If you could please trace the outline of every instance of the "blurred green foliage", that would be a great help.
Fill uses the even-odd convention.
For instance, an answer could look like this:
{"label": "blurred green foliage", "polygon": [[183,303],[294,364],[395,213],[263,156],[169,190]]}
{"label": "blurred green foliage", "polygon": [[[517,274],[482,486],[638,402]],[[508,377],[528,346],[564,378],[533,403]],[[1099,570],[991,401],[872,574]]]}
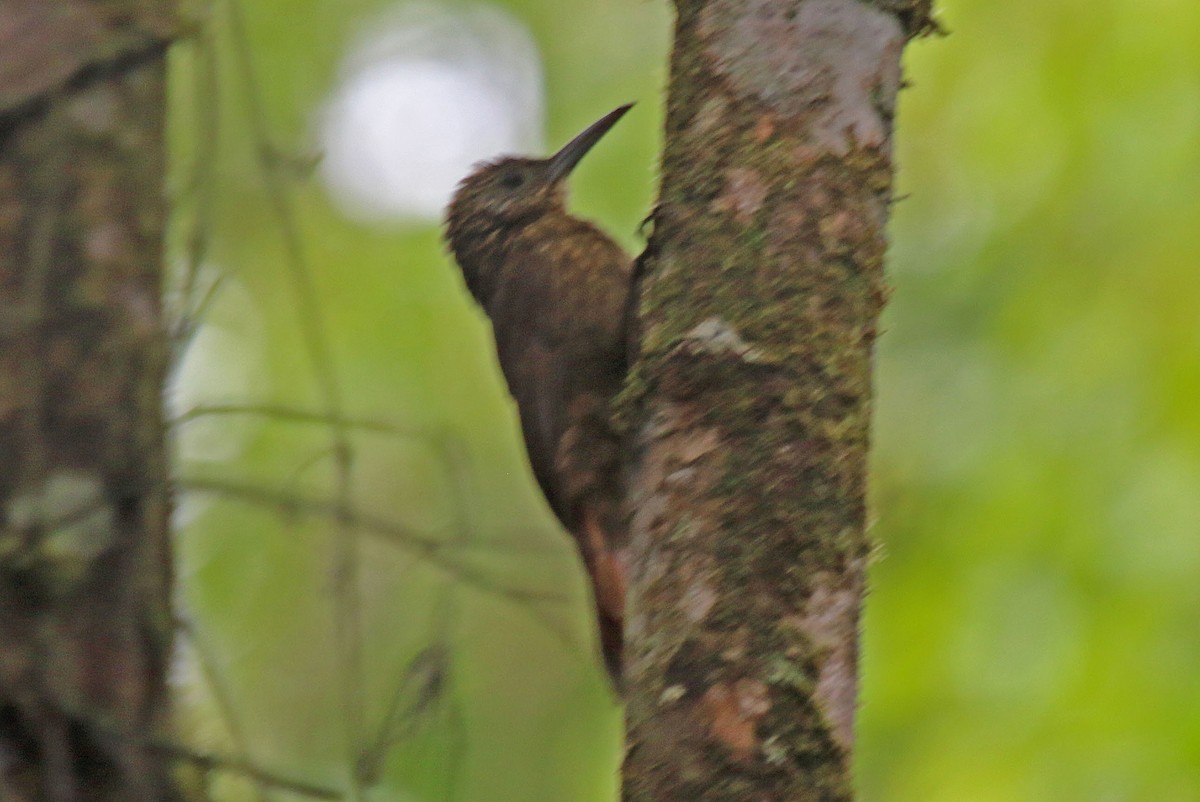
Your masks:
{"label": "blurred green foliage", "polygon": [[[858,778],[866,801],[1200,800],[1200,117],[1200,6],[1192,0],[944,1],[940,17],[954,35],[911,45],[898,129],[899,202],[892,228],[892,297],[880,346],[873,485],[876,538],[883,544],[866,613]],[[324,341],[346,416],[391,424],[396,432],[351,429],[351,496],[340,499],[330,426],[257,414],[204,416],[179,427],[183,486],[225,486],[229,492],[184,493],[179,547],[181,604],[193,627],[184,707],[192,739],[296,778],[340,787],[348,775],[347,685],[362,699],[359,746],[382,742],[378,799],[607,800],[615,795],[619,717],[593,659],[587,602],[575,557],[530,482],[482,319],[469,304],[433,227],[363,226],[345,220],[310,174],[315,124],[350,41],[386,4],[365,0],[261,0],[243,3],[253,79],[239,63],[223,0],[211,20],[216,79],[206,87],[204,38],[175,49],[172,91],[177,263],[199,255],[224,281],[214,295],[181,384],[191,402],[326,408],[309,347],[314,329]],[[530,26],[544,57],[551,148],[618,102],[641,102],[579,170],[574,203],[637,250],[636,226],[651,205],[670,21],[665,4],[640,0],[569,3],[515,0],[502,6]],[[359,532],[363,669],[347,684],[346,638],[338,636],[335,516],[302,509],[301,499],[341,503],[407,531]],[[311,273],[320,312],[314,320],[296,291],[295,269]],[[261,167],[265,152],[283,192],[272,195]],[[214,791],[237,796],[246,785],[223,775]],[[287,226],[296,232],[303,260],[288,255]],[[412,537],[442,544],[414,550]]]}
{"label": "blurred green foliage", "polygon": [[1192,2],[959,2],[941,3],[952,36],[911,46],[906,67],[915,87],[904,94],[899,125],[899,188],[913,196],[895,208],[891,270],[896,289],[880,350],[874,489],[883,559],[875,566],[866,622],[860,775],[865,798],[883,800],[1199,800],[1200,788],[1200,364],[1200,6]]}

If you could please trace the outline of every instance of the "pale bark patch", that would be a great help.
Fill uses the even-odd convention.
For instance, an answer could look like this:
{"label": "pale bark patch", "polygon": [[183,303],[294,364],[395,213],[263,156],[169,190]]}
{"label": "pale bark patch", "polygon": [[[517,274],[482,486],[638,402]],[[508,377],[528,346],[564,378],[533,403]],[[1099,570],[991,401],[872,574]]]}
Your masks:
{"label": "pale bark patch", "polygon": [[848,751],[853,747],[857,692],[856,659],[857,625],[860,589],[837,586],[837,578],[831,574],[821,573],[814,578],[815,586],[800,616],[794,619],[797,628],[809,638],[816,650],[819,667],[814,698],[829,724],[835,740]]}
{"label": "pale bark patch", "polygon": [[757,171],[749,168],[738,167],[729,169],[724,192],[714,202],[714,211],[731,211],[734,218],[744,225],[752,223],[755,215],[763,205],[768,193],[768,187]]}
{"label": "pale bark patch", "polygon": [[705,7],[700,30],[709,43],[707,52],[715,61],[715,70],[729,80],[737,92],[767,104],[783,115],[795,117],[811,111],[816,115],[808,127],[816,142],[841,157],[853,146],[880,147],[887,145],[900,81],[899,55],[905,38],[898,18],[857,0],[809,0],[797,6],[765,0],[716,0]]}

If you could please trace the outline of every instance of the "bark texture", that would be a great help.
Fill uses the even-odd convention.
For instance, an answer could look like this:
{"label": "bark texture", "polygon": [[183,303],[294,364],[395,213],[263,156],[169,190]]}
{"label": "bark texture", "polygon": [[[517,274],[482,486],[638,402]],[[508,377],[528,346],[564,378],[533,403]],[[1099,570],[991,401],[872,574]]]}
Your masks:
{"label": "bark texture", "polygon": [[165,47],[172,29],[171,2],[162,0],[0,0],[0,800],[155,800],[175,798],[165,761],[148,746],[166,719],[165,671],[171,640],[168,504],[161,401],[167,350],[160,299],[164,207],[163,104]]}
{"label": "bark texture", "polygon": [[930,0],[677,0],[661,191],[649,244],[641,259],[640,356],[626,390],[624,412],[634,440],[630,609],[627,621],[628,743],[623,782],[626,802],[847,800],[852,798],[851,764],[857,691],[858,624],[870,543],[865,531],[872,354],[878,318],[887,297],[883,266],[892,183],[891,140],[903,45],[931,28]]}

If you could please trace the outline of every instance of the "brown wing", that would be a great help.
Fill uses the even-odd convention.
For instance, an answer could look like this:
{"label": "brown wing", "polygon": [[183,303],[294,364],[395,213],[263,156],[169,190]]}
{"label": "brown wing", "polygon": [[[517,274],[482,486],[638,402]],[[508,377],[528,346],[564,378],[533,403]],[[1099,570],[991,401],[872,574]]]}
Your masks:
{"label": "brown wing", "polygon": [[511,247],[487,310],[493,322],[500,364],[518,407],[531,466],[552,508],[569,529],[575,530],[579,516],[571,509],[582,496],[595,491],[604,474],[616,468],[617,448],[607,420],[609,400],[619,391],[625,370],[623,315],[629,287],[630,261],[618,245],[592,225],[572,218],[555,216],[528,227]]}
{"label": "brown wing", "polygon": [[602,649],[611,676],[619,683],[625,586],[624,549],[627,537],[622,502],[619,442],[609,422],[609,403],[620,388],[627,365],[624,324],[632,263],[620,248],[598,229],[572,218],[550,218],[533,225],[516,242],[502,268],[497,288],[487,307],[494,326],[500,364],[517,405],[531,467],[552,509],[575,539],[593,583]]}

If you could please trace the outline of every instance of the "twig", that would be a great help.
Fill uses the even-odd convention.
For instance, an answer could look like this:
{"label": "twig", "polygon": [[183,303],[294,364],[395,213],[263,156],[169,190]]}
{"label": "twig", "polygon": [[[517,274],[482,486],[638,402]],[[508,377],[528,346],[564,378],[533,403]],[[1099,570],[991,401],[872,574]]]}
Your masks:
{"label": "twig", "polygon": [[[249,122],[256,145],[260,170],[275,210],[283,237],[302,337],[326,413],[330,418],[330,433],[335,462],[335,493],[341,510],[347,508],[351,494],[352,454],[344,420],[341,394],[326,337],[315,285],[305,255],[288,191],[273,159],[260,90],[258,86],[240,2],[233,0],[228,5],[233,46],[243,77]],[[365,705],[362,684],[362,658],[361,603],[358,573],[358,540],[356,530],[342,516],[336,516],[333,528],[334,636],[336,640],[339,684],[346,717],[347,758],[351,767],[357,762],[362,738]],[[362,789],[353,771],[349,798],[354,802],[362,799]]]}
{"label": "twig", "polygon": [[215,172],[219,149],[220,129],[219,83],[216,60],[216,50],[212,32],[212,10],[210,2],[205,10],[206,18],[195,27],[193,51],[196,57],[196,67],[193,73],[192,99],[196,112],[198,133],[196,157],[188,188],[196,194],[196,206],[192,225],[187,235],[186,264],[179,294],[181,307],[171,331],[171,341],[177,358],[197,328],[198,322],[220,283],[219,279],[209,286],[201,300],[193,303],[197,281],[208,251],[215,200]]}
{"label": "twig", "polygon": [[368,514],[334,499],[319,499],[266,487],[255,486],[217,479],[197,477],[182,477],[175,483],[180,489],[218,494],[254,504],[271,507],[287,515],[331,517],[367,533],[384,537],[398,546],[478,588],[514,602],[525,603],[534,601],[564,603],[568,598],[561,594],[510,588],[499,585],[479,570],[449,556],[453,553],[476,552],[489,548],[488,544],[435,540],[420,536],[407,527],[382,517]]}
{"label": "twig", "polygon": [[144,744],[150,749],[165,755],[174,760],[190,763],[201,772],[222,771],[240,775],[264,785],[315,799],[332,800],[343,800],[345,795],[333,789],[289,778],[261,767],[247,760],[232,756],[198,752],[182,745],[160,739],[144,739]]}
{"label": "twig", "polygon": [[394,688],[384,717],[373,743],[364,750],[357,767],[364,785],[370,786],[378,782],[379,770],[390,748],[415,733],[424,715],[435,702],[441,699],[447,675],[449,655],[443,643],[435,642],[422,650],[411,660]]}
{"label": "twig", "polygon": [[[249,752],[232,696],[217,666],[209,645],[189,619],[176,615],[177,629],[184,633],[194,650],[197,663],[215,702],[218,714],[223,721],[232,741],[242,760],[249,761]],[[266,784],[259,780],[255,780],[256,791],[260,802],[268,800]]]}
{"label": "twig", "polygon": [[337,421],[327,413],[302,409],[280,404],[206,404],[194,406],[168,422],[170,426],[175,427],[208,417],[241,415],[276,419],[280,421],[332,425],[339,422],[349,428],[414,439],[433,439],[439,437],[435,433],[418,429],[410,429],[385,421],[344,416]]}

